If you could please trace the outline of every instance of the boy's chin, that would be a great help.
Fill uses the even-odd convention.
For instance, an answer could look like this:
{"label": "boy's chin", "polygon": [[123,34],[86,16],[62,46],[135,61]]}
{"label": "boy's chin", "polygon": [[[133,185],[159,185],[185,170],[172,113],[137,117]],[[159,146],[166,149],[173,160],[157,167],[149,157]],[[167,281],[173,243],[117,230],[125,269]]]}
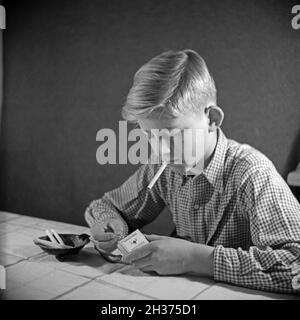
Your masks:
{"label": "boy's chin", "polygon": [[185,174],[189,171],[191,167],[185,164],[171,164],[173,163],[169,164],[169,167],[174,171],[181,174]]}

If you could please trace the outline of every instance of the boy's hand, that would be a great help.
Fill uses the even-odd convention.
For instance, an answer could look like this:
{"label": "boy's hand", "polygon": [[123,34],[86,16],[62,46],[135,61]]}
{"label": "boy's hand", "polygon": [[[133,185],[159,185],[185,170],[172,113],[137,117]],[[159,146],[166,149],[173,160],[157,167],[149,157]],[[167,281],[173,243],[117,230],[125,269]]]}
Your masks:
{"label": "boy's hand", "polygon": [[91,231],[92,241],[99,250],[110,252],[117,248],[117,243],[125,234],[125,230],[123,222],[120,220],[115,218],[111,218],[102,222],[97,223],[91,227]]}
{"label": "boy's hand", "polygon": [[213,248],[205,245],[194,243],[181,239],[155,235],[144,235],[151,242],[135,250],[134,250],[124,257],[123,260],[126,263],[132,263],[134,267],[141,269],[143,271],[154,271],[161,275],[179,274],[188,273],[196,274],[204,276],[213,276]]}

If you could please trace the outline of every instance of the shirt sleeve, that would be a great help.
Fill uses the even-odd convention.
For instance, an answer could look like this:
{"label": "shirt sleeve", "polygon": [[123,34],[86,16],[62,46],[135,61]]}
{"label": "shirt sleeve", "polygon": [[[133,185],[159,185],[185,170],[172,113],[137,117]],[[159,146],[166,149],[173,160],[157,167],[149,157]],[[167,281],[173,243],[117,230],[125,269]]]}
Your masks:
{"label": "shirt sleeve", "polygon": [[245,176],[238,192],[238,204],[242,213],[246,214],[250,223],[250,231],[253,245],[247,250],[243,250],[240,248],[226,248],[221,245],[216,246],[214,254],[214,280],[227,282],[255,289],[277,292],[292,293],[300,293],[300,276],[299,272],[300,258],[300,205],[285,182],[278,173],[273,165],[267,166],[262,166],[256,165]]}
{"label": "shirt sleeve", "polygon": [[92,201],[91,203],[85,212],[85,219],[90,227],[96,223],[112,218],[117,218],[123,221],[126,230],[126,234],[151,222],[158,216],[165,207],[165,203],[161,197],[157,185],[158,181],[150,190],[147,187],[153,177],[158,169],[158,165],[151,165],[147,164],[139,167],[140,168],[119,187],[111,191],[105,193],[102,198]]}

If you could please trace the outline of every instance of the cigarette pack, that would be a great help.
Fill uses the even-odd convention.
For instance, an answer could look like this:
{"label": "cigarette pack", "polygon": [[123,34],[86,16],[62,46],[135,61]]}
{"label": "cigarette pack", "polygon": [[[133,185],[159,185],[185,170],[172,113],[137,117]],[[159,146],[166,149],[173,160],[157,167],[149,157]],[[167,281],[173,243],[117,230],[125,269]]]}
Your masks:
{"label": "cigarette pack", "polygon": [[148,243],[150,243],[149,242],[141,232],[137,229],[129,235],[121,240],[120,242],[119,240],[118,246],[117,246],[120,252],[124,255],[128,254],[129,253],[133,250],[142,246]]}

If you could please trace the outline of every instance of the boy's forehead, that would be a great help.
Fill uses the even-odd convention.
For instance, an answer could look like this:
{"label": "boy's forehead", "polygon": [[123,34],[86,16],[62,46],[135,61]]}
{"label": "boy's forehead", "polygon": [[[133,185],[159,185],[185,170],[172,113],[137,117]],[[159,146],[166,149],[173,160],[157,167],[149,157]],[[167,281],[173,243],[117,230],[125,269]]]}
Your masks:
{"label": "boy's forehead", "polygon": [[144,129],[165,129],[170,129],[177,128],[179,124],[177,118],[169,119],[165,119],[149,118],[145,118],[138,121],[141,128]]}

